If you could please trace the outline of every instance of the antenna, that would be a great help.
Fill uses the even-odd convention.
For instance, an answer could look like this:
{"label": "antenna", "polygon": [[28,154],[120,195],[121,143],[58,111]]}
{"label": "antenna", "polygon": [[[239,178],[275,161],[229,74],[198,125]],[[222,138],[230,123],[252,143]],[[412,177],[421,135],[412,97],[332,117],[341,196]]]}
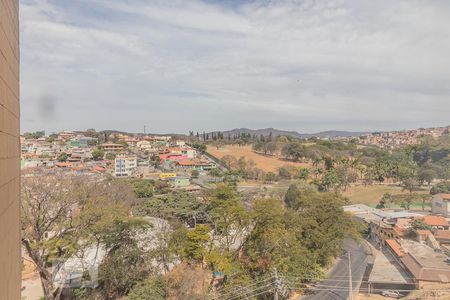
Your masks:
{"label": "antenna", "polygon": [[144,125],[144,136],[146,133],[146,125]]}

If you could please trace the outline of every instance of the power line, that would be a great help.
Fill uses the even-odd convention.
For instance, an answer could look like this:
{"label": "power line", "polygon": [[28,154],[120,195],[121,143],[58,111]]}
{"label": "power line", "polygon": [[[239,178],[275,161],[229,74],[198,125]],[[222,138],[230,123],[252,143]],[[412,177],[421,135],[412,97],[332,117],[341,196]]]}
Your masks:
{"label": "power line", "polygon": [[[289,275],[302,277],[308,279],[326,280],[334,278],[348,278],[348,275],[342,276],[333,276],[329,278],[320,278],[309,276],[305,276],[304,274],[296,273],[284,273],[284,275],[283,274],[279,276],[286,276]],[[414,277],[404,276],[402,276],[402,278],[407,279],[415,279]]]}
{"label": "power line", "polygon": [[[322,282],[348,282],[348,279],[335,279],[329,278],[331,279],[324,279],[317,283],[318,284],[320,284]],[[279,277],[290,279],[304,279],[308,280],[312,278],[308,277],[302,277],[286,275],[280,275]],[[416,283],[400,283],[403,285],[416,285]],[[355,281],[360,281],[358,280],[352,280]]]}
{"label": "power line", "polygon": [[[286,285],[292,290],[307,290],[315,292],[316,291],[339,292],[349,292],[351,291],[350,287],[342,286],[337,286],[321,285],[317,287],[313,287],[309,288],[304,286],[297,286],[301,283],[293,284],[288,281]],[[236,295],[231,295],[222,299],[231,300],[240,299],[240,297],[252,297],[273,291],[272,284],[268,284],[264,286],[260,286],[251,290],[243,291],[242,290]],[[406,290],[404,289],[396,289],[396,291],[404,293],[410,293],[416,291],[420,291],[429,293],[444,292],[450,292],[450,289],[439,289],[426,291],[417,289]],[[360,292],[369,292],[369,288],[361,288],[357,290]],[[379,292],[385,289],[371,289],[371,291]],[[223,297],[227,295],[222,295],[214,298],[211,299],[218,299]],[[264,280],[260,282],[263,282],[273,278],[267,278]],[[341,280],[337,282],[346,282],[346,280]],[[254,283],[253,286],[259,283]],[[262,292],[261,289],[265,289]]]}
{"label": "power line", "polygon": [[[272,277],[270,277],[256,281],[249,285],[241,287],[235,288],[231,287],[225,290],[225,294],[223,290],[222,292],[221,290],[222,294],[217,296],[210,298],[210,300],[214,300],[219,299],[222,297],[238,292],[244,291],[244,290],[255,286],[263,283],[267,281],[272,279]],[[233,288],[233,291],[229,291],[232,290]]]}
{"label": "power line", "polygon": [[229,298],[226,298],[226,300],[230,300],[239,299],[239,297],[253,293],[262,289],[264,289],[270,287],[270,289],[266,290],[263,292],[262,293],[270,291],[272,286],[272,283],[268,284],[269,285],[259,287],[251,291],[247,291],[243,293],[236,295],[233,296]]}
{"label": "power line", "polygon": [[271,289],[269,289],[269,290],[261,292],[257,294],[249,295],[246,297],[253,297],[267,293],[271,291]]}

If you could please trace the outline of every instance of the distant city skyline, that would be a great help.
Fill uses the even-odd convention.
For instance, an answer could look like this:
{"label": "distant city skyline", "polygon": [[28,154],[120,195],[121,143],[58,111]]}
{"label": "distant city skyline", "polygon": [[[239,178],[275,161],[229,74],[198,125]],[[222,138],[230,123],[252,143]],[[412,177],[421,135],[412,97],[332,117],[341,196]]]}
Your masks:
{"label": "distant city skyline", "polygon": [[269,1],[154,1],[20,0],[21,66],[21,132],[44,130],[48,133],[61,130],[114,129],[130,132],[142,132],[144,124],[151,133],[186,133],[190,131],[221,131],[244,127],[255,129],[270,127],[307,133],[331,130],[360,131],[386,131],[450,125],[450,39],[450,29],[446,24],[450,18],[450,3],[445,1],[297,1],[293,0]]}

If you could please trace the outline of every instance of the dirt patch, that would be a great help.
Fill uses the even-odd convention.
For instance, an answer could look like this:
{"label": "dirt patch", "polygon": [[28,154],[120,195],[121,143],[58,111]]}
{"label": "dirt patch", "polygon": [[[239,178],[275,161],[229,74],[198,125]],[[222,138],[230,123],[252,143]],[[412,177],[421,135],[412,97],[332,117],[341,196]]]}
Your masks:
{"label": "dirt patch", "polygon": [[251,148],[251,146],[226,146],[218,149],[215,147],[210,147],[209,145],[207,151],[214,156],[220,159],[226,155],[230,155],[235,157],[237,160],[241,157],[245,157],[246,159],[250,159],[254,161],[256,165],[256,167],[264,171],[277,173],[279,167],[284,166],[291,166],[307,168],[311,167],[311,164],[305,163],[293,162],[284,160],[278,157],[261,154],[254,152]]}
{"label": "dirt patch", "polygon": [[23,259],[23,267],[21,277],[22,275],[22,280],[30,280],[39,278],[39,276],[35,265],[28,256],[24,256]]}

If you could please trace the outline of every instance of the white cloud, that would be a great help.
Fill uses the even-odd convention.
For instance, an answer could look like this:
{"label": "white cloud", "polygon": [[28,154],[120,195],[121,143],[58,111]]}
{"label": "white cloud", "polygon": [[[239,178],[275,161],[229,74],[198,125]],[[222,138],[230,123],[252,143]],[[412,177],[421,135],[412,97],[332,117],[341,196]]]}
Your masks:
{"label": "white cloud", "polygon": [[[305,131],[330,129],[371,130],[448,124],[450,87],[450,5],[445,2],[402,1],[254,1],[224,5],[199,1],[127,1],[87,0],[69,1],[22,0],[21,5],[22,106],[23,130],[50,129],[112,128],[137,131],[145,124],[155,132],[224,129],[235,127],[277,127]],[[39,99],[51,95],[55,100],[55,115],[51,118],[37,116]]]}

